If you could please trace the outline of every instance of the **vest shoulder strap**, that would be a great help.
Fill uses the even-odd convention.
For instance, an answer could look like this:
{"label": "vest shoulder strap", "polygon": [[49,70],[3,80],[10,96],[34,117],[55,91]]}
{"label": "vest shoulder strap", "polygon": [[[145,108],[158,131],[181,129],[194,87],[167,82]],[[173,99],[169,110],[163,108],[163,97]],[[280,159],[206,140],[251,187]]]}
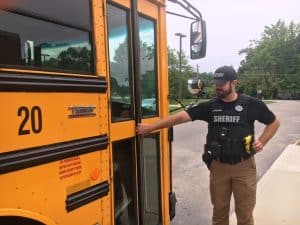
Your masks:
{"label": "vest shoulder strap", "polygon": [[[249,96],[244,94],[240,94],[238,99],[236,103],[239,104],[249,104],[251,102],[252,98],[252,97]],[[213,98],[209,101],[210,105],[214,107],[217,106],[222,106],[222,102],[216,97]]]}
{"label": "vest shoulder strap", "polygon": [[216,97],[212,98],[210,101],[209,99],[209,104],[211,108],[212,109],[218,107],[222,107],[222,104],[220,100]]}
{"label": "vest shoulder strap", "polygon": [[243,94],[240,94],[238,101],[238,103],[243,104],[249,104],[251,101],[251,97],[247,95]]}

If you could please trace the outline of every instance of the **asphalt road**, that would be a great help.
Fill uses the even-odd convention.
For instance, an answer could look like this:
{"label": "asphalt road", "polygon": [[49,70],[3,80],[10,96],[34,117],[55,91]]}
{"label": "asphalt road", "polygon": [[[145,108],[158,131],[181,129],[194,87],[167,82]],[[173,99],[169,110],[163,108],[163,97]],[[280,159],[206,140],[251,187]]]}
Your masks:
{"label": "asphalt road", "polygon": [[[177,198],[176,215],[171,224],[174,225],[207,225],[211,224],[212,210],[209,193],[209,172],[201,159],[205,138],[207,131],[207,126],[205,122],[200,121],[196,121],[176,126],[174,129],[173,156],[173,188],[176,193]],[[300,101],[275,101],[267,106],[274,112],[281,122],[281,125],[277,133],[264,149],[263,151],[255,156],[256,158],[258,179],[260,179],[272,164],[280,155],[288,144],[294,143],[300,139],[300,117],[299,113],[300,105]],[[264,127],[261,123],[256,123],[256,135],[260,134]]]}

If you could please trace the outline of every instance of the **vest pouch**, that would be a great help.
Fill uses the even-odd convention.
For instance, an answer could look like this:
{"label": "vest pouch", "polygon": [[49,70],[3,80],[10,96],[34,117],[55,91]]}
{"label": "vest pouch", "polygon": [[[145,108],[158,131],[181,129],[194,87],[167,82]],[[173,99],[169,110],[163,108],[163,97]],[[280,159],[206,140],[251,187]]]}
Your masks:
{"label": "vest pouch", "polygon": [[242,141],[241,141],[237,139],[227,139],[227,140],[223,142],[222,149],[222,161],[226,163],[234,164],[241,161],[243,152],[242,153],[243,145]]}
{"label": "vest pouch", "polygon": [[243,150],[244,148],[243,141],[238,139],[232,139],[231,141],[232,157],[232,161],[230,162],[235,163],[240,162],[243,157],[244,150]]}
{"label": "vest pouch", "polygon": [[214,141],[213,140],[209,146],[209,150],[211,151],[212,158],[215,159],[219,159],[221,155],[221,147],[219,143]]}
{"label": "vest pouch", "polygon": [[202,155],[202,159],[203,161],[206,165],[209,170],[210,170],[210,166],[213,159],[213,157],[211,149],[209,149],[207,144],[205,144],[204,147],[204,153]]}
{"label": "vest pouch", "polygon": [[224,141],[223,142],[221,145],[222,146],[221,153],[221,161],[223,162],[230,163],[232,160],[232,152],[231,141],[232,140],[228,139]]}

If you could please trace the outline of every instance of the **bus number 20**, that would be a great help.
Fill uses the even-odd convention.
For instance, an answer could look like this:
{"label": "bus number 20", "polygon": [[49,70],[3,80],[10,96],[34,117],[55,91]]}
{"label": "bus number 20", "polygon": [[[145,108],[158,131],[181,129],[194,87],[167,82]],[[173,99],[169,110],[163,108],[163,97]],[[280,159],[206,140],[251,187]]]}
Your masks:
{"label": "bus number 20", "polygon": [[[34,134],[40,133],[42,129],[42,112],[39,106],[33,106],[31,109],[31,111],[28,107],[24,106],[21,106],[18,110],[18,116],[22,117],[23,118],[19,127],[18,135],[25,135],[30,134],[30,131],[32,130]],[[27,127],[26,124],[29,123],[30,120],[31,125],[31,130],[30,129],[26,129],[25,126]]]}

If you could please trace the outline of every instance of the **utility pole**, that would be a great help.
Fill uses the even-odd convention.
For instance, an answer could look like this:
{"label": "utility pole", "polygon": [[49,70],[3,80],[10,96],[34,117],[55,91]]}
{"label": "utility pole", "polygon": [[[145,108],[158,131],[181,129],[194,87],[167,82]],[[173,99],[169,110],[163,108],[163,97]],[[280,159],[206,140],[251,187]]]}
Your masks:
{"label": "utility pole", "polygon": [[186,37],[187,36],[181,33],[175,33],[176,36],[179,36],[179,77],[180,75],[179,80],[179,97],[181,100],[182,96],[182,56],[181,58],[182,54],[182,38]]}

